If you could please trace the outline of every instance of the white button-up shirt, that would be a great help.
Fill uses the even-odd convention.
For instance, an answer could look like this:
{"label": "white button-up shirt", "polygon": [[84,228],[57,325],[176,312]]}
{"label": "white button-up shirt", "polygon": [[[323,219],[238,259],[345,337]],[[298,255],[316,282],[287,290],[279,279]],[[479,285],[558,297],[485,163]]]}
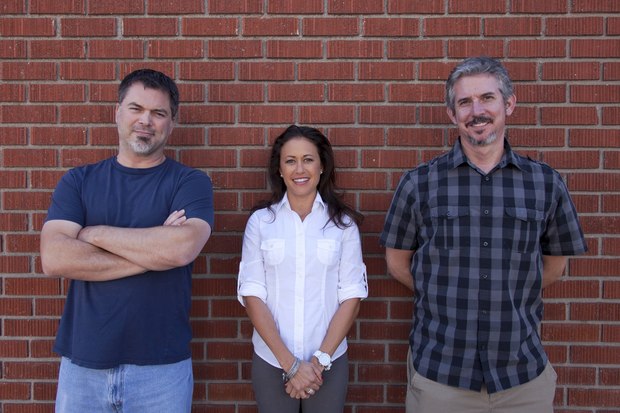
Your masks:
{"label": "white button-up shirt", "polygon": [[[272,213],[266,208],[257,211],[250,216],[245,230],[238,282],[238,299],[243,304],[243,296],[255,296],[263,300],[273,315],[281,337],[289,350],[298,358],[309,361],[314,351],[318,350],[327,331],[328,326],[340,303],[352,298],[366,298],[368,294],[366,271],[362,258],[360,237],[358,227],[346,217],[351,225],[343,229],[339,228],[332,222],[325,226],[329,218],[327,206],[317,194],[311,213],[302,221],[297,213],[291,210],[286,194],[280,203],[272,205]],[[276,358],[255,329],[252,340],[256,354],[275,367],[281,367]],[[347,346],[345,337],[331,358],[335,359],[345,353]]]}

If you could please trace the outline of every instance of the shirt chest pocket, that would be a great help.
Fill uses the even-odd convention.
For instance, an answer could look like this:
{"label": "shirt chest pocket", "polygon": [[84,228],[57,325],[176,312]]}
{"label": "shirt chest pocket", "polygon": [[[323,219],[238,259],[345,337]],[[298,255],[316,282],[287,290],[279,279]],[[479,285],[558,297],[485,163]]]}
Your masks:
{"label": "shirt chest pocket", "polygon": [[335,264],[338,260],[340,255],[340,251],[339,244],[333,239],[317,239],[317,258],[320,263],[326,265],[331,265]]}
{"label": "shirt chest pocket", "polygon": [[535,209],[520,207],[505,207],[505,216],[507,221],[504,226],[504,247],[523,253],[530,253],[535,252],[538,248],[540,238],[542,235],[544,220],[544,212]]}
{"label": "shirt chest pocket", "polygon": [[280,264],[284,260],[285,252],[285,239],[269,239],[261,242],[261,246],[260,246],[264,261],[268,265],[272,265],[272,266]]}
{"label": "shirt chest pocket", "polygon": [[437,248],[450,249],[457,247],[465,247],[469,245],[470,212],[468,207],[456,206],[440,206],[430,209],[430,214],[434,229],[433,242]]}

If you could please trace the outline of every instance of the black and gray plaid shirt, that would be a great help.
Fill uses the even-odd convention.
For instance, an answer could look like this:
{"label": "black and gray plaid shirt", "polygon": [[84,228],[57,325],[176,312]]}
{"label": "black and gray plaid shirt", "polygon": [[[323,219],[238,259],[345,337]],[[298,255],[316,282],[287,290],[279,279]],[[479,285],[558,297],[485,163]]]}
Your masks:
{"label": "black and gray plaid shirt", "polygon": [[392,249],[415,250],[411,268],[414,279],[414,321],[410,339],[414,369],[424,377],[443,384],[479,391],[484,382],[490,394],[525,383],[538,376],[548,362],[538,332],[543,310],[541,295],[542,255],[576,255],[587,250],[575,209],[560,175],[550,167],[514,153],[506,141],[504,155],[499,165],[486,175],[468,162],[458,139],[452,150],[404,174],[395,193],[380,240],[381,244]]}

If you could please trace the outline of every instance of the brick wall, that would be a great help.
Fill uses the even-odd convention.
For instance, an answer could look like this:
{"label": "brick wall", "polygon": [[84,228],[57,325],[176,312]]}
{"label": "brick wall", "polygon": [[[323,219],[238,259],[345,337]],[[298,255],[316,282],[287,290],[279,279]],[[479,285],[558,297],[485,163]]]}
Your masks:
{"label": "brick wall", "polygon": [[243,230],[249,207],[266,193],[265,165],[270,140],[291,122],[323,127],[336,148],[340,184],[355,207],[364,212],[363,245],[370,276],[370,298],[363,303],[360,315],[350,333],[351,381],[347,413],[402,413],[405,390],[405,357],[412,306],[409,293],[387,275],[378,236],[392,192],[402,171],[447,149],[455,136],[442,104],[443,82],[453,64],[465,56],[484,54],[502,58],[516,82],[517,110],[509,120],[511,142],[518,150],[549,163],[563,173],[579,211],[591,251],[587,256],[571,260],[565,279],[545,291],[546,311],[542,334],[560,379],[556,397],[557,412],[620,412],[620,8],[620,0],[180,0],[3,0],[0,6],[0,409],[6,413],[52,411],[59,360],[50,350],[68,283],[42,276],[38,251],[39,233],[54,186],[65,169],[114,154],[116,145],[113,111],[118,81],[132,69],[145,66],[165,71],[179,82],[182,95],[180,124],[174,133],[168,155],[208,172],[215,185],[217,220],[212,238],[196,263],[193,312],[195,377],[195,412],[254,413],[249,377],[251,326],[235,298],[236,276]]}

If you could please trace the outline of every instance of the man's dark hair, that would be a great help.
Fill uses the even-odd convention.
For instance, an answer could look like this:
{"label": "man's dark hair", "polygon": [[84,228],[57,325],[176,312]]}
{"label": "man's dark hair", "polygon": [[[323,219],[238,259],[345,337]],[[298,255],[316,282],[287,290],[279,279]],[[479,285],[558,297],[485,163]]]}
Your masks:
{"label": "man's dark hair", "polygon": [[170,101],[172,119],[176,119],[179,103],[179,92],[175,82],[169,77],[163,73],[152,69],[138,69],[128,74],[121,82],[118,89],[118,102],[122,103],[126,95],[129,88],[136,83],[141,83],[146,88],[156,89],[168,94]]}

